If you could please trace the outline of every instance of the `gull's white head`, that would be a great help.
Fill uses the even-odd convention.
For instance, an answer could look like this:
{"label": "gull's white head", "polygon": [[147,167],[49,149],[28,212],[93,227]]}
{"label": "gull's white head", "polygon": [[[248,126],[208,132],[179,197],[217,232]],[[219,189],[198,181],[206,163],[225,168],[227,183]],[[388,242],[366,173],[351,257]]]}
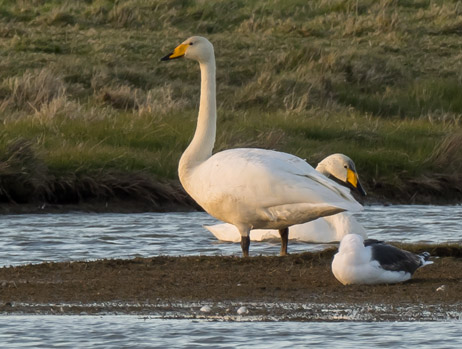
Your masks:
{"label": "gull's white head", "polygon": [[339,253],[343,254],[345,253],[354,252],[364,248],[364,238],[361,236],[357,234],[346,234],[342,239],[340,243],[339,249]]}
{"label": "gull's white head", "polygon": [[192,36],[176,47],[173,52],[160,59],[164,61],[184,57],[190,59],[196,60],[200,63],[205,63],[210,61],[214,59],[214,50],[213,46],[206,38],[199,36]]}
{"label": "gull's white head", "polygon": [[327,176],[335,179],[357,191],[362,195],[365,196],[366,194],[360,182],[353,160],[347,156],[343,154],[333,154],[327,157],[320,162],[316,168],[320,172]]}

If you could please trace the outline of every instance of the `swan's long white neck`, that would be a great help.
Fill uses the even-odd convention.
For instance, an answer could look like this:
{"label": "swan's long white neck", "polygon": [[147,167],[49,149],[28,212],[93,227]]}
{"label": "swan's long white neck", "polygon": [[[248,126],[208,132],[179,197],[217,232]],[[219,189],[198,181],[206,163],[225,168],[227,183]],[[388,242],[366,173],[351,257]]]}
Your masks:
{"label": "swan's long white neck", "polygon": [[216,88],[215,65],[215,60],[212,54],[212,58],[205,62],[200,62],[201,82],[200,103],[196,129],[194,136],[190,144],[185,151],[180,159],[178,172],[180,180],[184,187],[187,187],[186,183],[189,176],[195,167],[207,160],[212,155],[216,134]]}

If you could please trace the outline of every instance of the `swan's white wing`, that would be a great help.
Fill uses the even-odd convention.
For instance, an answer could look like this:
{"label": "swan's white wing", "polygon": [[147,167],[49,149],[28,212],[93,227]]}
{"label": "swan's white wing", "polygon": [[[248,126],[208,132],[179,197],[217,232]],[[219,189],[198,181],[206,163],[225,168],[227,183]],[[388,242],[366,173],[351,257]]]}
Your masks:
{"label": "swan's white wing", "polygon": [[254,200],[261,200],[262,206],[268,207],[296,203],[312,203],[317,204],[322,203],[336,204],[345,209],[358,210],[363,209],[352,196],[349,190],[337,184],[318,172],[305,161],[293,155],[274,151],[259,149],[233,149],[215,154],[211,159],[216,170],[214,178],[218,179],[222,176],[231,177],[241,184],[247,185],[249,189],[254,186]]}
{"label": "swan's white wing", "polygon": [[[363,237],[367,237],[365,230],[352,216],[346,213],[341,213],[321,218],[302,224],[297,224],[289,227],[289,239],[305,242],[320,243],[336,242],[341,240],[344,235],[351,233],[357,233]],[[234,225],[226,223],[209,226],[203,226],[208,230],[219,240],[231,242],[240,242],[241,238],[239,231]],[[280,239],[279,231],[272,229],[255,229],[250,231],[250,237],[252,241],[260,241]]]}
{"label": "swan's white wing", "polygon": [[[320,243],[335,241],[335,232],[332,232],[329,225],[322,217],[313,221],[302,224],[294,225],[289,228],[289,239],[305,242]],[[227,223],[223,223],[210,226],[203,226],[208,230],[220,241],[233,242],[241,242],[241,236],[238,229],[234,225]],[[280,236],[278,230],[272,229],[254,229],[250,231],[250,237],[251,241],[265,241],[269,240],[280,239]]]}
{"label": "swan's white wing", "polygon": [[322,243],[333,242],[337,241],[337,234],[333,226],[332,226],[324,219],[328,217],[323,217],[306,223],[294,225],[289,228],[289,239],[294,240],[305,242],[316,243]]}
{"label": "swan's white wing", "polygon": [[[208,230],[220,241],[233,242],[241,242],[241,236],[238,229],[234,225],[227,223],[223,223],[210,226],[203,226]],[[264,241],[269,240],[280,239],[280,236],[278,230],[268,229],[255,229],[250,231],[250,237],[251,241]]]}
{"label": "swan's white wing", "polygon": [[209,226],[205,225],[204,224],[204,228],[205,228],[211,232],[217,239],[221,241],[232,242],[240,242],[241,240],[241,236],[238,229],[233,225],[228,223],[223,223],[221,224],[217,224]]}
{"label": "swan's white wing", "polygon": [[217,153],[196,168],[190,194],[197,199],[200,205],[215,217],[234,224],[241,222],[255,222],[254,228],[277,228],[286,224],[291,225],[347,210],[358,211],[363,208],[352,196],[348,190],[325,177],[300,158],[284,153],[259,149],[233,149]]}

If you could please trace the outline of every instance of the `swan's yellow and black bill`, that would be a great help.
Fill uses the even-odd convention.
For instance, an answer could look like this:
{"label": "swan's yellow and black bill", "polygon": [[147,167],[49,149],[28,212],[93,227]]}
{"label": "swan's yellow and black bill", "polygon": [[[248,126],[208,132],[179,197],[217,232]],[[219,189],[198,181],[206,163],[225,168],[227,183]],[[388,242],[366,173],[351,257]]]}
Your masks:
{"label": "swan's yellow and black bill", "polygon": [[348,184],[349,184],[363,196],[366,196],[366,193],[361,184],[359,180],[358,176],[356,172],[350,169],[347,169],[347,180]]}
{"label": "swan's yellow and black bill", "polygon": [[188,46],[187,44],[181,44],[174,49],[173,53],[171,53],[161,58],[161,61],[165,61],[183,57],[185,54],[186,50]]}

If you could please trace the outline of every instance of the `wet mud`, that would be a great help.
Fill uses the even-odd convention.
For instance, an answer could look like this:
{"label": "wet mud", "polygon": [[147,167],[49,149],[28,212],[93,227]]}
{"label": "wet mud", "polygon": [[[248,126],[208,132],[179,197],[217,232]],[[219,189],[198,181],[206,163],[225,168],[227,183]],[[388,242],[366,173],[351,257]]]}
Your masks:
{"label": "wet mud", "polygon": [[[0,312],[4,314],[14,313],[47,314],[133,314],[174,318],[187,318],[281,320],[412,320],[431,320],[460,318],[462,313],[462,267],[461,248],[445,249],[436,245],[432,250],[434,264],[419,269],[411,280],[405,283],[389,285],[360,285],[344,286],[335,279],[329,267],[336,248],[316,253],[293,254],[285,257],[273,256],[260,256],[247,258],[214,256],[171,257],[163,256],[125,260],[104,260],[38,264],[0,268]],[[245,312],[237,315],[237,309],[246,306]],[[200,309],[207,304],[210,309]]]}

